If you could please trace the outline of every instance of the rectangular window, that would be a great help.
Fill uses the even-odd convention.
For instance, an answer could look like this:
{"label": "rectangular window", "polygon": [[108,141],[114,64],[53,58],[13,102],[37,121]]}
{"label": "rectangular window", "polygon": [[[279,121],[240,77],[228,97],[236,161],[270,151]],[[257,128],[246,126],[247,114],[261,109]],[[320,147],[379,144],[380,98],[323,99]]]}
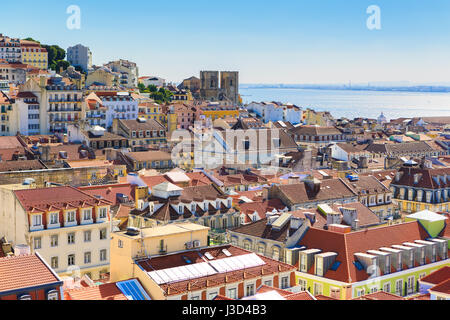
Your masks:
{"label": "rectangular window", "polygon": [[89,229],[88,231],[84,231],[84,242],[90,242],[91,240],[91,232]]}
{"label": "rectangular window", "polygon": [[301,291],[306,291],[307,287],[307,281],[302,279],[299,279],[298,283]]}
{"label": "rectangular window", "polygon": [[42,215],[33,215],[32,218],[33,226],[41,226],[42,224]]}
{"label": "rectangular window", "polygon": [[60,214],[56,213],[51,213],[50,216],[50,223],[53,224],[57,224],[58,222],[58,215]]}
{"label": "rectangular window", "polygon": [[102,219],[106,218],[107,216],[107,208],[100,208],[99,211],[99,218]]}
{"label": "rectangular window", "polygon": [[119,248],[123,248],[123,241],[119,239],[118,242],[118,246]]}
{"label": "rectangular window", "polygon": [[271,287],[272,285],[272,280],[268,280],[264,282],[264,285],[269,286]]}
{"label": "rectangular window", "polygon": [[75,242],[75,233],[69,233],[68,236],[68,244],[74,244]]}
{"label": "rectangular window", "polygon": [[388,282],[389,283],[385,283],[383,287],[383,291],[389,293],[390,293],[391,289],[390,283]]}
{"label": "rectangular window", "polygon": [[254,284],[249,284],[251,285],[247,285],[246,288],[246,296],[250,296],[254,295]]}
{"label": "rectangular window", "polygon": [[289,287],[289,277],[285,276],[287,277],[282,277],[281,280],[281,288],[284,289]]}
{"label": "rectangular window", "polygon": [[41,237],[37,237],[35,238],[34,239],[34,249],[41,249]]}
{"label": "rectangular window", "polygon": [[51,238],[51,247],[57,247],[58,245],[58,235],[52,235]]}
{"label": "rectangular window", "polygon": [[322,284],[316,283],[314,283],[314,295],[322,295],[323,293],[323,288]]}
{"label": "rectangular window", "polygon": [[403,296],[403,279],[402,281],[401,279],[396,281],[396,285],[395,294],[401,296]]}
{"label": "rectangular window", "polygon": [[87,264],[91,263],[91,252],[85,252],[84,255],[84,263]]}
{"label": "rectangular window", "polygon": [[101,251],[100,249],[100,261],[106,261],[107,259],[107,251],[106,249],[102,249]]}
{"label": "rectangular window", "polygon": [[74,222],[75,220],[75,211],[69,211],[71,212],[67,212],[67,222]]}
{"label": "rectangular window", "polygon": [[228,292],[228,298],[235,299],[237,299],[237,289],[235,288],[231,288],[233,289],[229,289]]}
{"label": "rectangular window", "polygon": [[100,230],[100,240],[105,240],[107,237],[107,230],[108,229],[104,228]]}
{"label": "rectangular window", "polygon": [[360,297],[364,295],[365,293],[365,289],[361,288],[363,289],[359,288],[361,289],[356,289],[356,297]]}
{"label": "rectangular window", "polygon": [[89,209],[85,210],[83,212],[83,220],[88,220],[88,221],[92,219],[91,212],[91,210]]}
{"label": "rectangular window", "polygon": [[76,265],[75,264],[75,256],[74,254],[70,254],[69,256],[68,254],[68,266]]}
{"label": "rectangular window", "polygon": [[57,269],[58,267],[58,257],[52,257],[51,260],[51,266],[53,269]]}

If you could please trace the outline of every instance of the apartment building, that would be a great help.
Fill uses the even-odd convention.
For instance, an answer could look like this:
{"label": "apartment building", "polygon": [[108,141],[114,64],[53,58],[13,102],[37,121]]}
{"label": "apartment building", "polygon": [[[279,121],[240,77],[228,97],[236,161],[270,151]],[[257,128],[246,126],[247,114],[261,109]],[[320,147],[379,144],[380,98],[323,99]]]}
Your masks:
{"label": "apartment building", "polygon": [[208,228],[189,223],[139,229],[131,228],[124,232],[114,233],[111,242],[111,280],[115,281],[135,277],[140,281],[153,300],[213,300],[218,294],[234,299],[255,295],[256,289],[264,285],[285,289],[294,286],[294,267],[230,245],[216,246],[208,246],[207,240]]}
{"label": "apartment building", "polygon": [[0,59],[3,59],[10,63],[14,63],[21,62],[21,48],[20,39],[16,38],[11,38],[7,36],[0,33]]}
{"label": "apartment building", "polygon": [[307,125],[305,126],[299,126],[294,128],[288,131],[293,135],[295,141],[300,144],[319,146],[326,146],[332,143],[340,142],[344,142],[347,138],[345,134],[344,134],[335,127],[325,126],[323,127],[315,125]]}
{"label": "apartment building", "polygon": [[133,150],[155,146],[159,146],[167,142],[165,127],[160,123],[152,119],[139,118],[131,120],[119,119],[115,118],[113,123],[112,130],[113,133],[123,136],[128,140],[129,146]]}
{"label": "apartment building", "polygon": [[413,221],[400,224],[371,228],[348,233],[310,228],[298,243],[302,249],[298,251],[297,270],[297,283],[301,289],[306,289],[314,295],[323,295],[337,299],[352,299],[371,293],[382,291],[400,296],[412,296],[419,293],[418,280],[434,271],[450,264],[448,257],[448,241],[435,235],[431,235],[422,222]]}
{"label": "apartment building", "polygon": [[103,92],[99,92],[91,93],[88,97],[89,99],[93,99],[97,101],[101,101],[102,106],[106,107],[106,112],[105,119],[106,125],[105,129],[107,129],[113,125],[114,119],[129,120],[134,120],[138,118],[139,107],[138,106],[138,101],[134,99],[130,92],[105,91]]}
{"label": "apartment building", "polygon": [[47,128],[50,133],[58,132],[63,133],[67,132],[68,125],[76,123],[81,119],[82,111],[82,91],[77,86],[67,82],[62,77],[56,76],[49,79],[45,88],[46,92],[46,99],[48,118],[48,126]]}
{"label": "apartment building", "polygon": [[98,279],[109,270],[109,242],[111,229],[110,218],[110,202],[87,194],[75,188],[66,186],[62,187],[17,190],[5,188],[0,189],[2,200],[2,205],[0,209],[0,232],[14,245],[25,245],[31,247],[31,253],[39,253],[59,275],[71,275],[78,272],[80,276],[86,274],[92,279]]}
{"label": "apartment building", "polygon": [[80,67],[86,72],[90,69],[92,68],[92,53],[89,48],[80,44],[67,48],[67,59],[71,64],[71,65],[76,67],[76,66]]}
{"label": "apartment building", "polygon": [[21,48],[21,63],[30,65],[36,68],[46,70],[48,69],[48,53],[46,49],[41,47],[39,43],[31,41],[25,40],[20,40]]}
{"label": "apartment building", "polygon": [[264,123],[281,121],[285,122],[289,122],[295,125],[302,123],[304,121],[302,108],[292,104],[282,104],[275,102],[263,102],[259,103],[253,102],[246,107],[248,111],[256,113],[257,116],[261,118]]}
{"label": "apartment building", "polygon": [[216,186],[211,184],[198,186],[193,186],[182,188],[167,181],[154,186],[150,188],[151,194],[147,192],[143,192],[143,196],[138,199],[136,209],[130,212],[129,226],[138,227],[146,227],[184,221],[192,222],[209,227],[214,230],[224,231],[228,228],[236,227],[240,225],[239,212],[233,208],[231,196],[226,195]]}
{"label": "apartment building", "polygon": [[108,68],[113,72],[120,73],[120,76],[117,85],[119,85],[128,88],[136,88],[138,84],[139,73],[138,68],[136,63],[126,60],[121,59],[119,60],[110,62],[104,65],[104,66]]}
{"label": "apartment building", "polygon": [[406,164],[399,169],[390,185],[390,188],[393,194],[394,201],[396,201],[401,211],[412,213],[423,210],[427,210],[441,212],[449,212],[450,198],[450,168],[434,168],[428,160],[424,165],[419,165],[414,163]]}
{"label": "apartment building", "polygon": [[360,176],[357,181],[351,181],[348,179],[343,180],[346,185],[348,185],[351,190],[358,195],[358,201],[368,207],[382,219],[393,216],[394,214],[395,206],[392,200],[393,196],[391,190],[373,176]]}

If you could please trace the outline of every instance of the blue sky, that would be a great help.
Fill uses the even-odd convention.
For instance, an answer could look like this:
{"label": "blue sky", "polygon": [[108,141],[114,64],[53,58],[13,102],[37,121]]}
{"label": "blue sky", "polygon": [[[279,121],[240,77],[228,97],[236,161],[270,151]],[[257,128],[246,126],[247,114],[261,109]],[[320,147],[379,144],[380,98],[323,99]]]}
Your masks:
{"label": "blue sky", "polygon": [[[35,6],[36,1],[22,0],[19,9],[17,2],[3,1],[1,7],[0,32],[15,37],[32,37],[44,43],[57,44],[64,48],[79,43],[89,46],[93,54],[94,64],[101,64],[117,58],[129,59],[138,63],[141,75],[155,75],[177,82],[192,75],[198,76],[200,70],[240,70],[241,83],[318,83],[396,81],[429,82],[450,82],[450,0],[280,0],[276,1],[254,0],[183,0],[160,1],[78,0],[39,1],[40,7]],[[378,5],[381,9],[381,30],[369,31],[366,26],[367,15],[366,10],[369,5]],[[67,7],[73,4],[81,8],[81,30],[66,29]]]}

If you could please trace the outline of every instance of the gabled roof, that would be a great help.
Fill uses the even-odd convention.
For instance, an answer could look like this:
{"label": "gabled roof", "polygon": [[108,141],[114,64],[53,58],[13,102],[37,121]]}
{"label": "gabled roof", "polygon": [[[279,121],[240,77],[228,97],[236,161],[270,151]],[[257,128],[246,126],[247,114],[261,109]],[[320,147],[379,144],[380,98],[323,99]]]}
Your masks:
{"label": "gabled roof", "polygon": [[357,298],[351,299],[354,300],[405,300],[405,298],[401,296],[399,296],[389,293],[383,291],[379,291],[379,292],[368,294],[365,295]]}
{"label": "gabled roof", "polygon": [[38,254],[32,254],[28,255],[23,255],[0,258],[0,293],[7,291],[27,288],[35,286],[55,284],[62,284],[62,281],[42,259]]}

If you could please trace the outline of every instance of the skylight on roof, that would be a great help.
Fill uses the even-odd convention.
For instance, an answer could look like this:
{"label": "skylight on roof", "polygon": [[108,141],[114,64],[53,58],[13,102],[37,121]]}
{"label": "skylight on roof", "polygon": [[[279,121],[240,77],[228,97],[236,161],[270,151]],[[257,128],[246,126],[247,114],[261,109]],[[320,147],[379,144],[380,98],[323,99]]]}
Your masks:
{"label": "skylight on roof", "polygon": [[207,252],[206,251],[204,255],[210,260],[213,260],[215,258],[210,254],[212,253]]}
{"label": "skylight on roof", "polygon": [[362,264],[358,261],[354,261],[353,263],[356,267],[357,269],[361,271],[362,270],[364,270],[364,268]]}
{"label": "skylight on roof", "polygon": [[337,261],[336,260],[330,268],[330,270],[335,271],[337,270],[341,263],[342,262]]}
{"label": "skylight on roof", "polygon": [[222,249],[222,252],[228,257],[232,256],[232,254],[226,249]]}

